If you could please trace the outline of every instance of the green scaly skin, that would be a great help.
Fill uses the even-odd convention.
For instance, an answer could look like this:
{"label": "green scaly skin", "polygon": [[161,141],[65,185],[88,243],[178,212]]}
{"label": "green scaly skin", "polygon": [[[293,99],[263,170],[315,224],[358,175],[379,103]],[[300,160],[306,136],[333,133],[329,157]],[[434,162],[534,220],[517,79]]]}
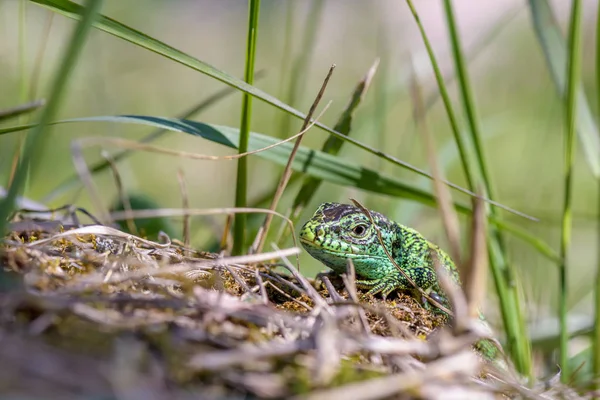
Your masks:
{"label": "green scaly skin", "polygon": [[[460,285],[460,278],[456,266],[446,253],[415,230],[397,223],[374,211],[369,211],[379,230],[382,241],[378,237],[377,232],[370,220],[359,208],[351,205],[335,203],[323,203],[318,208],[311,219],[306,222],[300,232],[300,239],[303,246],[311,256],[323,263],[337,274],[345,274],[347,267],[347,259],[351,259],[358,277],[363,278],[355,281],[358,288],[369,289],[368,294],[374,295],[381,293],[384,298],[396,290],[408,290],[419,298],[423,297],[420,293],[390,260],[381,243],[403,272],[433,299],[450,310],[451,304],[439,284],[436,274],[433,253],[441,265],[455,282]],[[488,360],[496,359],[499,353],[495,345],[487,340],[481,340],[474,346]],[[443,310],[424,301],[424,306],[435,313],[446,314]]]}

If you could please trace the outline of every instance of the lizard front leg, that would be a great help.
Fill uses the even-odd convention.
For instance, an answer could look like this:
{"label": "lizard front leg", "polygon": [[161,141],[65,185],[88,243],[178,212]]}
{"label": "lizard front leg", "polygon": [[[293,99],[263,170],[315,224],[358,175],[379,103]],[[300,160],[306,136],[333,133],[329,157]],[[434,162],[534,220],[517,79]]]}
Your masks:
{"label": "lizard front leg", "polygon": [[407,279],[401,274],[389,276],[373,280],[355,280],[357,288],[368,289],[367,295],[374,295],[381,293],[384,300],[391,293],[396,290],[406,290],[413,289],[413,287]]}

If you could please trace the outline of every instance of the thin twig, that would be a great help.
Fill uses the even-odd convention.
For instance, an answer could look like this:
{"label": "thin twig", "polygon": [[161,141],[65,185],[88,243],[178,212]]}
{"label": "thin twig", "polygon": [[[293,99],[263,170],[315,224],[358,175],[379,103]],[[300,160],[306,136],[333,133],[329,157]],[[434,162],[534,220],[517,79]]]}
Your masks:
{"label": "thin twig", "polygon": [[437,202],[446,235],[450,245],[451,254],[455,264],[460,272],[464,272],[462,269],[460,246],[460,231],[458,217],[453,205],[451,194],[449,188],[443,184],[444,178],[436,156],[434,139],[427,126],[422,94],[420,85],[417,79],[416,75],[413,70],[411,82],[411,92],[413,104],[413,111],[416,124],[425,143],[426,151],[433,178],[434,191],[437,198]]}
{"label": "thin twig", "polygon": [[269,304],[269,300],[265,287],[265,285],[259,272],[258,269],[254,269],[254,273],[257,284],[259,288],[262,300],[265,305]]}
{"label": "thin twig", "polygon": [[309,305],[302,301],[298,299],[293,297],[271,282],[269,281],[265,282],[265,285],[269,284],[268,285],[270,286],[275,290],[281,294],[283,296],[287,298],[291,301],[300,305],[308,310],[309,312],[313,310]]}
{"label": "thin twig", "polygon": [[[351,300],[357,303],[359,302],[355,282],[356,277],[354,264],[351,259],[347,259],[347,271],[346,276],[342,275],[342,279],[344,282],[346,289]],[[365,314],[363,309],[358,309],[357,312],[358,318],[365,333],[370,333],[370,328]]]}
{"label": "thin twig", "polygon": [[226,218],[225,227],[224,225],[223,232],[220,243],[220,250],[225,250],[230,251],[230,238],[231,234],[230,230],[233,222],[234,216],[234,214],[228,214]]}
{"label": "thin twig", "polygon": [[138,235],[136,224],[131,216],[132,208],[129,196],[125,193],[121,177],[117,167],[114,161],[108,152],[102,151],[101,155],[106,161],[111,169],[117,190],[118,196],[120,199],[127,217],[125,220],[128,228],[131,233],[135,235]]}
{"label": "thin twig", "polygon": [[[275,210],[291,176],[292,171],[291,166],[300,145],[303,136],[299,136],[294,145],[283,173],[279,182],[275,193],[271,202],[270,209]],[[302,126],[301,131],[305,131],[309,125],[313,114],[315,111],[323,95],[330,78],[335,67],[334,63],[330,68],[318,94],[313,103],[306,117]],[[267,215],[263,224],[260,228],[252,247],[254,252],[260,252],[265,242],[272,219],[273,218]]]}
{"label": "thin twig", "polygon": [[[182,204],[182,209],[186,210],[189,209],[189,197],[187,188],[183,172],[180,168],[177,175],[180,188]],[[190,246],[190,216],[187,212],[183,217],[183,235],[184,243],[186,248]]]}
{"label": "thin twig", "polygon": [[233,268],[232,269],[230,265],[225,265],[224,267],[230,274],[237,283],[248,293],[252,293],[252,290]]}
{"label": "thin twig", "polygon": [[[280,257],[284,263],[284,265],[292,274],[302,285],[306,291],[308,296],[312,299],[315,304],[321,307],[326,310],[330,309],[329,308],[328,304],[323,298],[316,290],[307,280],[304,276],[300,274],[296,268],[285,257]],[[275,250],[277,252],[281,251],[274,243],[272,246]]]}
{"label": "thin twig", "polygon": [[469,313],[470,317],[477,318],[485,297],[488,265],[488,256],[486,234],[486,225],[485,204],[481,199],[473,198],[473,211],[471,241],[471,258],[467,264],[466,277],[464,284],[465,290],[469,305]]}

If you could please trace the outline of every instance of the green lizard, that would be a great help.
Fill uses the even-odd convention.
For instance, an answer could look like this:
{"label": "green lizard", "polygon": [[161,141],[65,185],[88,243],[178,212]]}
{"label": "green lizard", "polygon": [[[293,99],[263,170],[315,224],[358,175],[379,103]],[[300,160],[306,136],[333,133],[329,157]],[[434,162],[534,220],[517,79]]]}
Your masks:
{"label": "green lizard", "polygon": [[[380,293],[385,297],[395,290],[408,290],[418,294],[418,298],[423,298],[410,281],[411,280],[434,300],[450,310],[450,303],[439,284],[435,268],[432,252],[454,281],[460,285],[460,279],[456,266],[446,253],[415,230],[390,220],[378,212],[369,211],[381,235],[379,235],[368,217],[356,206],[329,202],[320,205],[310,220],[305,223],[300,232],[300,241],[310,255],[324,264],[338,274],[346,273],[347,259],[351,259],[357,276],[363,279],[355,280],[358,288],[369,289],[368,294],[374,295]],[[494,344],[486,340],[481,340],[475,346],[486,359],[495,359],[499,351]],[[447,314],[439,308],[433,307],[433,312]],[[389,260],[390,255],[404,274]],[[424,307],[431,309],[430,305],[425,302]]]}

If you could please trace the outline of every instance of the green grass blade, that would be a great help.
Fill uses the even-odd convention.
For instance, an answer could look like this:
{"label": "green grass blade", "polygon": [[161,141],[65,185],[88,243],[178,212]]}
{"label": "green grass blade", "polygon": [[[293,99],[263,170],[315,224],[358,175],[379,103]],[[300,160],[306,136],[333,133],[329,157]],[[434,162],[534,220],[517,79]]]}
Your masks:
{"label": "green grass blade", "polygon": [[[245,82],[251,85],[253,84],[259,12],[260,8],[260,0],[249,0],[249,9],[245,72]],[[246,153],[248,150],[252,110],[252,98],[248,93],[244,93],[242,101],[242,110],[241,115],[239,144],[238,149],[239,153]],[[237,161],[237,177],[235,199],[235,206],[239,208],[246,207],[247,199],[248,165],[248,157],[243,157]],[[242,254],[245,244],[246,221],[247,217],[245,213],[236,213],[234,217],[234,237],[232,254],[237,255]]]}
{"label": "green grass blade", "polygon": [[[424,189],[416,188],[411,184],[379,174],[377,171],[358,165],[350,164],[344,159],[315,150],[300,146],[297,157],[292,165],[294,170],[326,181],[335,184],[354,187],[375,193],[414,200],[426,205],[435,206],[435,197]],[[90,122],[103,122],[140,124],[171,131],[182,132],[203,138],[224,146],[237,150],[239,141],[239,129],[181,119],[145,116],[125,115],[123,116],[104,116],[80,118],[60,121],[54,124]],[[284,143],[276,147],[255,155],[283,166],[287,163],[293,144]],[[280,141],[269,136],[251,132],[248,150],[252,151],[278,143]],[[36,126],[32,124],[0,129],[0,134],[27,130]],[[456,204],[461,213],[468,213],[470,209],[466,205]]]}
{"label": "green grass blade", "polygon": [[[95,26],[101,30],[168,58],[214,78],[236,88],[303,120],[307,118],[305,114],[289,106],[272,96],[250,85],[245,82],[215,68],[168,45],[138,31],[105,16],[100,16]],[[342,134],[316,121],[316,126],[341,139],[347,141],[360,148],[378,157],[394,164],[410,170],[420,175],[433,179],[432,175],[425,171],[399,159]],[[68,17],[78,19],[81,12],[81,6],[67,0],[29,0]],[[536,218],[526,215],[501,204],[486,198],[484,200],[489,203],[513,213],[532,220],[536,220]],[[444,183],[456,190],[460,191],[471,196],[477,196],[474,192],[445,180]]]}
{"label": "green grass blade", "polygon": [[[472,62],[487,49],[490,44],[499,36],[520,13],[524,6],[522,5],[508,11],[503,15],[487,30],[483,33],[477,35],[476,42],[468,49],[466,49],[466,58],[467,62]],[[429,111],[437,102],[441,97],[439,91],[433,91],[425,96],[425,112]],[[447,84],[454,82],[456,78],[456,74],[449,72],[445,79]]]}
{"label": "green grass blade", "polygon": [[[560,97],[565,100],[567,93],[566,81],[567,57],[567,47],[560,27],[557,22],[548,0],[528,0],[533,24],[537,38],[544,53],[545,59],[553,80]],[[577,135],[589,167],[592,173],[596,178],[600,178],[600,133],[585,95],[581,82],[576,89],[577,103],[576,115],[577,119]]]}
{"label": "green grass blade", "polygon": [[[494,197],[490,181],[489,170],[481,141],[481,129],[478,116],[476,111],[475,102],[469,76],[467,72],[466,63],[462,51],[462,47],[456,25],[454,13],[451,0],[445,0],[444,4],[451,41],[455,65],[457,79],[459,84],[460,97],[464,107],[471,137],[484,186],[488,196]],[[453,125],[453,130],[461,142],[456,145],[466,147],[464,140],[460,140],[460,132]],[[464,148],[461,152],[461,158],[469,159]],[[445,102],[450,103],[447,92]],[[435,78],[442,79],[438,69],[439,77],[437,73]],[[464,171],[470,171],[467,164]],[[476,182],[471,181],[471,185]],[[444,97],[443,91],[441,96]]]}
{"label": "green grass blade", "polygon": [[[600,243],[598,243],[597,265],[595,291],[595,302],[594,306],[595,312],[595,320],[592,345],[592,362],[593,374],[596,378],[600,376]],[[598,5],[596,27],[596,63],[595,67],[596,77],[596,95],[598,99],[600,95],[600,2]],[[598,186],[598,196],[596,201],[598,202],[598,214],[596,218],[598,233],[598,238],[600,238],[600,178],[596,178]],[[600,116],[600,102],[598,102],[598,106],[597,115]],[[600,383],[596,383],[595,388],[596,390],[600,389]]]}
{"label": "green grass blade", "polygon": [[[358,165],[349,164],[347,160],[301,146],[298,153],[298,159],[292,166],[294,171],[304,173],[314,178],[342,186],[348,186],[376,194],[406,199],[431,207],[436,207],[436,197],[423,188],[422,182],[410,183],[386,176],[374,170]],[[179,119],[142,116],[103,116],[59,121],[52,124],[83,122],[110,122],[144,124],[164,130],[183,132],[197,136],[237,150],[239,138],[239,129]],[[522,240],[551,261],[556,262],[558,257],[548,244],[518,227],[490,217],[490,223]],[[283,166],[287,163],[291,150],[291,145],[286,143],[272,149],[255,154],[261,158],[271,161]],[[251,131],[249,146],[250,151],[255,150],[278,143],[277,139]],[[9,128],[0,129],[0,134],[22,131],[32,128],[36,125],[22,125]],[[456,210],[463,214],[470,214],[470,207],[455,201]]]}
{"label": "green grass blade", "polygon": [[553,248],[541,239],[531,234],[515,225],[509,223],[502,219],[494,220],[494,225],[500,229],[511,234],[529,244],[550,261],[557,266],[560,264],[560,256]]}
{"label": "green grass blade", "polygon": [[35,124],[26,124],[24,125],[20,125],[4,128],[0,128],[0,135],[5,134],[16,132],[18,132],[33,128],[37,125]]}
{"label": "green grass blade", "polygon": [[[235,89],[230,87],[226,87],[208,97],[192,107],[182,112],[174,118],[181,119],[187,119],[196,115],[207,109],[229,95],[235,93]],[[42,202],[48,203],[63,195],[67,192],[78,188],[82,186],[79,176],[76,173],[59,184],[52,191],[43,198]],[[141,139],[139,143],[149,143],[163,136],[169,130],[159,128]],[[89,167],[90,173],[93,175],[100,173],[107,169],[111,164],[107,161],[100,161]],[[112,162],[118,162],[133,154],[133,151],[125,150],[112,155]],[[264,70],[255,73],[255,79],[261,79],[264,75]],[[0,134],[3,132],[0,128]]]}
{"label": "green grass blade", "polygon": [[31,102],[10,108],[2,110],[0,110],[0,122],[24,115],[33,112],[38,109],[44,106],[45,102],[44,100],[38,100]]}
{"label": "green grass blade", "polygon": [[[95,23],[95,27],[105,32],[148,50],[158,54],[218,80],[241,91],[259,99],[303,120],[306,116],[301,112],[291,107],[272,96],[233,76],[228,74],[169,45],[108,17],[101,15]],[[70,0],[30,0],[64,16],[75,19],[79,19],[83,8]]]}
{"label": "green grass blade", "polygon": [[88,0],[82,10],[82,17],[72,35],[53,80],[47,105],[43,110],[39,122],[27,136],[23,149],[23,155],[15,173],[13,180],[6,197],[0,204],[0,232],[4,232],[8,217],[13,210],[15,200],[23,185],[27,172],[27,167],[38,142],[46,127],[54,118],[59,108],[66,89],[67,83],[90,30],[93,22],[101,7],[103,0]]}
{"label": "green grass blade", "polygon": [[[385,195],[411,200],[427,206],[436,207],[436,201],[435,196],[421,187],[420,183],[408,183],[381,174],[375,170],[351,163],[344,159],[319,151],[300,146],[296,160],[292,165],[294,171],[304,173],[315,178],[339,185],[352,187],[376,194]],[[208,124],[181,119],[141,116],[99,116],[59,121],[51,124],[91,122],[101,122],[141,124],[171,131],[182,132],[197,136],[236,150],[239,142],[239,130],[234,128]],[[255,155],[285,167],[293,146],[289,143],[285,143],[266,151],[260,152]],[[537,250],[543,242],[517,227],[490,218],[490,222],[513,233]],[[280,142],[273,137],[251,132],[249,146],[250,151],[257,150]],[[9,128],[0,129],[0,134],[22,131],[32,128],[36,125],[22,125]],[[457,211],[463,214],[470,214],[470,207],[460,203],[454,202]],[[540,251],[543,255],[554,261],[555,256],[552,252]],[[548,245],[543,243],[542,248],[549,249]]]}
{"label": "green grass blade", "polygon": [[[461,132],[456,115],[453,108],[443,76],[429,40],[415,8],[411,0],[406,0],[409,7],[417,24],[426,48],[434,73],[438,85],[439,91],[445,107],[456,145],[458,149],[460,159],[467,184],[467,186],[470,190],[474,190],[474,170],[471,166],[470,159],[467,149],[467,144]],[[459,77],[464,77],[459,72]]]}
{"label": "green grass blade", "polygon": [[[527,376],[531,376],[531,346],[527,334],[518,292],[515,284],[516,280],[512,268],[507,261],[502,237],[497,229],[491,225],[488,236],[488,242],[491,271],[499,298],[502,317],[509,345],[508,349],[518,370]],[[475,153],[478,176],[482,181],[485,195],[492,200],[494,196],[489,170],[482,143],[482,134],[468,73],[456,24],[456,20],[451,0],[444,0],[445,15],[448,27],[461,100],[466,114],[472,143]],[[495,207],[486,206],[487,217],[497,218]]]}
{"label": "green grass blade", "polygon": [[569,37],[566,90],[565,111],[566,119],[564,165],[565,178],[564,183],[564,204],[562,216],[562,226],[560,251],[561,263],[559,275],[560,280],[559,303],[559,317],[561,330],[560,341],[560,357],[561,379],[565,384],[570,379],[568,367],[568,331],[567,320],[568,308],[567,304],[568,288],[567,271],[568,273],[567,257],[571,239],[572,214],[571,205],[572,193],[574,149],[577,124],[577,105],[578,95],[577,90],[580,84],[581,68],[581,0],[573,0],[572,4],[569,31]]}

